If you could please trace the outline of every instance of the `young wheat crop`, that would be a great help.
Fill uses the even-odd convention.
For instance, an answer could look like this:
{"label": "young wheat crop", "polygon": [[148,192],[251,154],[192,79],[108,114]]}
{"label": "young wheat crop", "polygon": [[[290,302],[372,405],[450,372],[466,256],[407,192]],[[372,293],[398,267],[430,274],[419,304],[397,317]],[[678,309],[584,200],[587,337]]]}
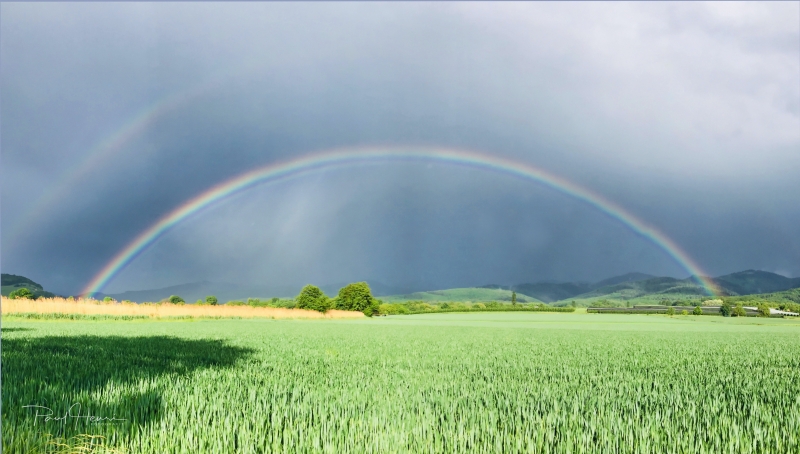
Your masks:
{"label": "young wheat crop", "polygon": [[[656,453],[783,453],[800,452],[800,327],[785,320],[740,320],[712,317],[696,321],[662,316],[510,313],[506,314],[445,314],[366,320],[272,321],[268,320],[15,322],[3,324],[2,437],[5,453],[30,453],[49,437],[68,440],[81,433],[104,437],[106,447],[137,453],[240,453],[289,452],[366,453],[407,452]],[[120,419],[101,424],[69,419],[68,424],[36,418],[28,405],[48,406],[59,417],[77,402],[83,414]]]}

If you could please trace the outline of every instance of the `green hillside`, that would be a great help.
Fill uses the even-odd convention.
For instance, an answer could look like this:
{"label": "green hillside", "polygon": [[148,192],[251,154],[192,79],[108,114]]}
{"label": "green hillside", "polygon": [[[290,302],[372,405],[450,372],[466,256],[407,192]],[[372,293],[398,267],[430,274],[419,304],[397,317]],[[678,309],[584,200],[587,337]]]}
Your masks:
{"label": "green hillside", "polygon": [[[592,284],[578,283],[546,283],[522,284],[509,287],[494,285],[488,285],[477,288],[463,288],[421,292],[383,297],[386,302],[415,301],[511,301],[511,290],[516,290],[519,302],[545,302],[560,306],[568,305],[575,301],[576,306],[624,306],[630,304],[657,303],[682,301],[697,302],[708,296],[703,286],[694,278],[679,279],[668,277],[655,277],[640,273],[629,273]],[[800,298],[800,278],[789,278],[770,272],[749,270],[714,278],[724,295],[733,296],[768,293],[776,303],[784,302],[789,303],[797,302],[792,298]],[[798,287],[797,291],[789,290]]]}
{"label": "green hillside", "polygon": [[[511,301],[512,295],[512,291],[503,289],[483,288],[471,287],[473,288],[459,288],[411,293],[410,294],[394,295],[380,297],[380,299],[386,302],[419,301],[499,301]],[[533,302],[541,302],[540,300],[517,293],[517,301],[522,303]]]}
{"label": "green hillside", "polygon": [[10,274],[2,274],[0,277],[0,292],[3,296],[7,296],[14,291],[22,288],[26,288],[32,292],[37,297],[52,297],[57,296],[50,292],[45,291],[41,285],[26,277]]}
{"label": "green hillside", "polygon": [[591,289],[590,285],[577,283],[536,283],[534,284],[521,284],[513,287],[519,294],[523,294],[535,298],[544,302],[551,302],[564,299],[587,292]]}
{"label": "green hillside", "polygon": [[760,302],[764,301],[780,305],[783,304],[791,304],[800,305],[800,288],[793,289],[779,292],[728,297],[722,298],[726,301],[732,304],[741,303],[745,305],[756,305]]}
{"label": "green hillside", "polygon": [[[667,277],[658,277],[642,280],[624,282],[613,285],[600,286],[601,282],[591,291],[562,299],[555,304],[560,305],[570,304],[573,299],[578,306],[602,305],[614,305],[623,306],[629,303],[644,303],[665,301],[698,300],[707,295],[704,289],[694,278],[678,279]],[[769,294],[778,299],[790,299],[784,302],[792,302],[793,291],[786,291],[795,288],[800,288],[800,278],[789,278],[773,273],[762,271],[749,270],[713,278],[724,294],[735,298],[742,295]],[[774,293],[783,291],[785,294]],[[617,279],[613,278],[607,282]]]}
{"label": "green hillside", "polygon": [[692,280],[688,279],[683,280],[667,277],[660,277],[634,282],[627,282],[619,284],[602,287],[592,291],[576,296],[576,299],[609,298],[630,299],[645,296],[653,296],[660,295],[673,297],[678,296],[700,296],[705,294],[704,289],[698,284]]}

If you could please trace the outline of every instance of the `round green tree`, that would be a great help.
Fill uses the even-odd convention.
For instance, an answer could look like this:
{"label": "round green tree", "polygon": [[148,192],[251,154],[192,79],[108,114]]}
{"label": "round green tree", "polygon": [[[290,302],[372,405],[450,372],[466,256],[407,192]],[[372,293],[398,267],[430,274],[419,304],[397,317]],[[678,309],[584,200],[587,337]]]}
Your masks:
{"label": "round green tree", "polygon": [[306,285],[295,299],[295,307],[301,309],[315,310],[321,312],[327,311],[331,306],[330,300],[318,287],[311,285]]}
{"label": "round green tree", "polygon": [[169,297],[169,302],[173,304],[184,304],[185,302],[182,298],[176,295],[173,295]]}
{"label": "round green tree", "polygon": [[217,297],[213,295],[208,295],[205,300],[206,304],[211,305],[216,305],[218,304],[218,300]]}
{"label": "round green tree", "polygon": [[701,306],[697,306],[693,309],[692,314],[695,315],[702,315],[703,313]]}
{"label": "round green tree", "polygon": [[35,299],[34,295],[29,289],[25,288],[20,288],[20,289],[13,291],[9,294],[9,299]]}
{"label": "round green tree", "polygon": [[359,282],[349,284],[340,290],[335,302],[335,306],[337,309],[362,312],[371,317],[378,309],[375,299],[372,297],[370,288],[366,282]]}

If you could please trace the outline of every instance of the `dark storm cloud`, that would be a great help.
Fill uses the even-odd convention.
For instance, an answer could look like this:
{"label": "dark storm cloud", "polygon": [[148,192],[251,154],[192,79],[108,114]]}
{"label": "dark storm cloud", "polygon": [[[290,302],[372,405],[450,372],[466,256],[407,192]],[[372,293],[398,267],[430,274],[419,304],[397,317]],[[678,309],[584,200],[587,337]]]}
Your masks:
{"label": "dark storm cloud", "polygon": [[[254,167],[320,149],[371,144],[428,144],[475,149],[539,165],[605,195],[672,237],[713,275],[753,267],[800,276],[800,209],[796,203],[800,111],[797,4],[725,4],[202,4],[3,4],[0,34],[2,115],[2,264],[4,272],[22,273],[64,292],[76,292],[113,254],[167,211],[212,185]],[[112,284],[113,289],[143,288],[202,279],[329,283],[364,277],[399,285],[473,285],[557,279],[592,280],[633,270],[658,274],[685,275],[665,253],[589,207],[534,185],[456,169],[403,167],[397,169],[377,168],[368,173],[338,171],[242,196],[192,220],[157,243]],[[155,119],[146,129],[91,171],[91,177],[65,188],[54,184],[83,161],[88,150],[146,106],[211,79],[218,82]],[[6,233],[49,191],[63,191],[60,201],[14,239]]]}

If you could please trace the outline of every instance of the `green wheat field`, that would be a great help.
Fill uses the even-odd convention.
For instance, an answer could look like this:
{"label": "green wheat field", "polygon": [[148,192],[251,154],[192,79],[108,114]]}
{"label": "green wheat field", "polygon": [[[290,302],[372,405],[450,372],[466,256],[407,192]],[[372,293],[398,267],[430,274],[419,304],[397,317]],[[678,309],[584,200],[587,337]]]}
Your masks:
{"label": "green wheat field", "polygon": [[71,452],[208,453],[324,452],[329,453],[483,452],[570,453],[792,453],[800,452],[800,320],[689,316],[534,313],[455,313],[388,317],[359,320],[143,320],[27,321],[4,317],[2,325],[2,441],[4,453]]}

